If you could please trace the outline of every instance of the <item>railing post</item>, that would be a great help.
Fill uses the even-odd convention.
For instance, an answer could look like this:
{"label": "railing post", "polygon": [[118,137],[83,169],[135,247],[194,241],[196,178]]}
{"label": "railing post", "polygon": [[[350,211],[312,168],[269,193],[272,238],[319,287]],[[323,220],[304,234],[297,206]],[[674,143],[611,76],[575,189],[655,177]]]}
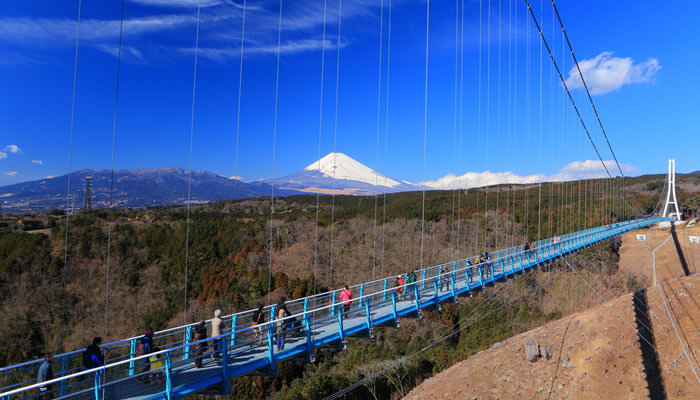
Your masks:
{"label": "railing post", "polygon": [[[61,376],[66,376],[68,369],[69,371],[70,363],[70,356],[65,356],[62,358],[61,365]],[[59,386],[59,390],[60,396],[61,396],[65,395],[66,383],[67,382],[65,379],[60,382]],[[9,400],[9,396],[8,395],[7,400]]]}
{"label": "railing post", "polygon": [[135,371],[135,363],[133,359],[135,355],[136,351],[137,343],[137,339],[131,339],[130,344],[130,353],[129,372],[129,376],[133,376]]}
{"label": "railing post", "polygon": [[480,285],[483,289],[483,271],[482,273],[483,264],[479,264],[478,263],[477,268],[479,272],[479,279]]}
{"label": "railing post", "polygon": [[230,386],[229,374],[228,367],[229,360],[228,349],[228,345],[226,340],[222,338],[220,342],[222,358],[222,365],[223,385],[225,389],[224,391],[226,392]]}
{"label": "railing post", "polygon": [[522,251],[519,255],[519,269],[521,269],[522,271],[523,263],[523,254]]}
{"label": "railing post", "polygon": [[495,280],[494,271],[494,263],[490,261],[488,263],[490,270],[490,277],[491,281],[493,281]]}
{"label": "railing post", "polygon": [[307,330],[310,330],[310,325],[308,316],[310,315],[307,313],[308,309],[309,299],[307,298],[305,298],[303,308],[304,316],[303,320]]}
{"label": "railing post", "polygon": [[94,396],[95,400],[100,400],[101,384],[101,376],[100,371],[96,371],[95,373],[94,371]]}
{"label": "railing post", "polygon": [[370,298],[367,298],[364,304],[366,315],[366,324],[368,332],[369,333],[371,333],[372,329],[372,323],[370,309],[371,309],[370,304]]}
{"label": "railing post", "polygon": [[419,315],[420,315],[421,304],[420,299],[420,292],[419,288],[417,284],[414,284],[414,294],[416,310]]}
{"label": "railing post", "polygon": [[[233,315],[232,320],[231,329],[230,346],[232,347],[236,345],[236,337],[237,321],[238,315]],[[226,339],[222,339],[223,342]]]}
{"label": "railing post", "polygon": [[[184,352],[184,359],[186,360],[190,358],[190,347],[189,343],[192,336],[191,334],[192,330],[192,326],[191,325],[186,327],[185,332],[185,337],[184,341],[185,345]],[[129,376],[133,375],[133,369],[131,363],[130,364],[130,369]]]}
{"label": "railing post", "polygon": [[438,277],[434,277],[433,281],[434,283],[434,296],[436,300],[436,304],[437,303],[438,295],[439,297],[438,290]]}
{"label": "railing post", "polygon": [[165,395],[168,400],[172,400],[172,361],[171,352],[167,352],[165,355],[165,382],[166,386],[165,389]]}
{"label": "railing post", "polygon": [[387,297],[388,279],[384,279],[383,292],[383,300],[386,300],[387,298]]}
{"label": "railing post", "polygon": [[467,266],[465,266],[465,282],[467,290],[470,290],[470,284],[469,269],[471,269]]}
{"label": "railing post", "polygon": [[456,281],[456,274],[454,271],[450,274],[451,284],[452,282],[451,290],[453,298],[454,299],[456,299],[456,289],[455,285]]}
{"label": "railing post", "polygon": [[363,298],[365,290],[365,284],[363,283],[360,287],[360,296],[358,308],[362,308],[363,304],[364,298]]}
{"label": "railing post", "polygon": [[304,306],[304,312],[305,312],[303,320],[306,327],[306,341],[307,351],[309,355],[313,354],[312,331],[312,329],[309,315],[311,315],[305,311],[309,310],[308,309],[308,299],[305,299]]}
{"label": "railing post", "polygon": [[397,319],[396,300],[396,292],[395,289],[392,293],[391,298],[392,296],[392,312],[395,322]]}
{"label": "railing post", "polygon": [[274,321],[274,317],[275,305],[271,306],[271,316],[269,320],[271,322],[267,325],[268,335],[268,359],[271,367],[274,365],[274,351],[273,347],[274,341],[273,343],[274,333],[274,326],[276,323],[271,321]]}
{"label": "railing post", "polygon": [[425,289],[426,285],[427,273],[427,269],[423,269],[422,274],[422,279],[421,288],[424,289]]}
{"label": "railing post", "polygon": [[[336,291],[333,291],[332,293],[332,297],[331,304],[335,304],[336,302]],[[331,307],[331,316],[335,315],[335,307]]]}
{"label": "railing post", "polygon": [[343,311],[342,306],[343,305],[339,304],[335,306],[332,307],[334,308],[338,308],[337,314],[338,324],[338,330],[339,340],[342,342],[344,339],[343,318]]}

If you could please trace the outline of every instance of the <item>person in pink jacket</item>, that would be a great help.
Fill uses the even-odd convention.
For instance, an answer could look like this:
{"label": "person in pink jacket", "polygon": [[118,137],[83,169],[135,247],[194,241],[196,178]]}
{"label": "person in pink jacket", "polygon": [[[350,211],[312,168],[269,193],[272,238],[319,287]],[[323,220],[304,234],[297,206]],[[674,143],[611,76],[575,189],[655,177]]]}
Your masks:
{"label": "person in pink jacket", "polygon": [[340,295],[341,301],[342,301],[343,311],[343,315],[346,316],[350,308],[353,297],[352,293],[347,285],[345,285],[343,290]]}

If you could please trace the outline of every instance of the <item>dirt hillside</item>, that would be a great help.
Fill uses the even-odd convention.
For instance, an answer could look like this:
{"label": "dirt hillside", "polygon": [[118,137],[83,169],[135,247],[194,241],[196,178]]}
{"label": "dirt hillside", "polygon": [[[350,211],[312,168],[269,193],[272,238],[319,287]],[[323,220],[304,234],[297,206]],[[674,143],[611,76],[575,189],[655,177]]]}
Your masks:
{"label": "dirt hillside", "polygon": [[[700,399],[700,387],[691,368],[691,362],[700,374],[700,275],[695,274],[695,260],[700,260],[700,244],[689,244],[687,235],[700,234],[700,228],[687,229],[677,228],[676,232],[691,275],[686,278],[672,238],[657,253],[657,274],[668,282],[623,296],[591,309],[571,315],[546,325],[508,339],[459,363],[415,388],[406,399],[648,399],[651,394],[671,399]],[[620,268],[632,273],[642,281],[653,282],[647,242],[637,241],[636,233],[648,234],[652,250],[672,234],[668,230],[651,229],[625,234],[620,256]],[[540,357],[534,362],[527,362],[525,344],[535,340],[545,355],[548,350],[552,358]],[[640,339],[639,332],[645,335],[644,328],[650,325],[653,335]],[[678,337],[687,345],[688,358],[683,351]],[[677,337],[673,324],[680,330]],[[667,306],[673,322],[667,313]],[[661,297],[660,288],[666,301]]]}

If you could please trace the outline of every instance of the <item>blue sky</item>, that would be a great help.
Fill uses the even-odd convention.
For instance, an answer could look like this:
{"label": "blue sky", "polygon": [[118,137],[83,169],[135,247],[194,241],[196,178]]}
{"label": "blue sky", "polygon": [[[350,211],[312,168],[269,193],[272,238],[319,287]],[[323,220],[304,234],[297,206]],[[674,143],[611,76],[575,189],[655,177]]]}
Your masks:
{"label": "blue sky", "polygon": [[[291,0],[283,2],[277,135],[273,150],[274,95],[279,1],[258,1],[247,4],[241,101],[240,135],[237,164],[235,139],[241,38],[242,0],[202,0],[191,167],[248,180],[283,176],[300,169],[335,149],[388,176],[447,188],[461,180],[484,182],[496,180],[522,181],[539,177],[583,177],[601,173],[597,159],[561,87],[545,52],[540,58],[540,41],[522,0],[432,2],[430,13],[427,146],[424,164],[423,128],[425,56],[425,1],[392,0],[390,71],[387,67],[389,0],[362,0],[343,0],[340,39],[338,35],[338,1],[327,1],[326,42],[322,41],[323,0]],[[663,172],[669,157],[677,158],[678,172],[698,171],[698,66],[700,59],[695,16],[700,13],[700,3],[673,1],[647,8],[631,1],[561,1],[557,3],[581,65],[618,158],[632,175]],[[22,0],[5,3],[0,14],[0,185],[65,174],[68,169],[77,1]],[[197,0],[126,0],[116,140],[116,169],[188,167]],[[83,0],[71,169],[106,169],[111,165],[120,0]],[[570,72],[573,66],[557,26],[553,24],[551,3],[536,1],[532,4],[572,91],[604,160],[612,159],[583,92]],[[319,152],[319,115],[322,49],[326,48],[321,143]],[[459,106],[455,115],[455,48],[463,57],[463,77],[456,91]],[[334,129],[338,42],[340,46],[337,133]],[[382,25],[381,85],[378,80],[380,21]],[[381,86],[379,134],[377,130],[377,86]],[[460,25],[455,44],[455,21]]]}

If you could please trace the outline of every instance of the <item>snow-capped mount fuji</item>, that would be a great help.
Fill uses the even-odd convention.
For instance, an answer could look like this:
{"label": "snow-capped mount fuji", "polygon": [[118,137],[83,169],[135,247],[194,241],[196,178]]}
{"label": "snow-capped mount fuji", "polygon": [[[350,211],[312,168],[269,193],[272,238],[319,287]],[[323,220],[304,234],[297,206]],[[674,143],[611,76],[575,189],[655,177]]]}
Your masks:
{"label": "snow-capped mount fuji", "polygon": [[316,161],[299,171],[281,178],[264,180],[265,183],[273,184],[280,188],[315,193],[336,194],[375,195],[373,194],[421,190],[422,186],[405,181],[396,180],[379,173],[366,166],[343,153],[333,152]]}

